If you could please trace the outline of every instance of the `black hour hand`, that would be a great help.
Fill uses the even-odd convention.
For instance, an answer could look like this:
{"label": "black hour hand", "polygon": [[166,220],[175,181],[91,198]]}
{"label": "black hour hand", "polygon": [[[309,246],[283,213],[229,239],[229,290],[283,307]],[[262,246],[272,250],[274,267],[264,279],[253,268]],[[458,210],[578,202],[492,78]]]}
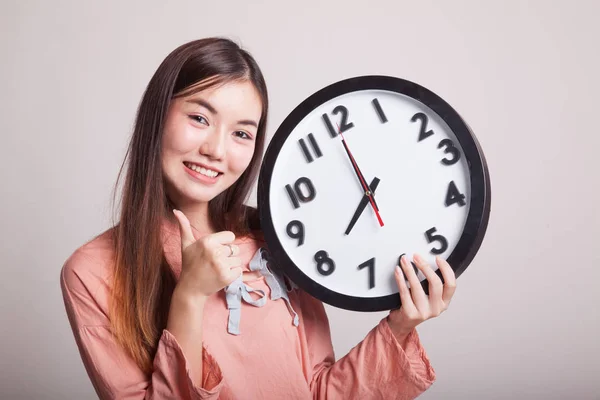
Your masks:
{"label": "black hour hand", "polygon": [[[359,205],[354,214],[345,232],[347,236],[351,231],[360,216],[365,208],[369,203],[369,196],[366,194],[364,194]],[[376,176],[371,182],[369,186],[370,192],[374,194],[377,187],[380,181]]]}

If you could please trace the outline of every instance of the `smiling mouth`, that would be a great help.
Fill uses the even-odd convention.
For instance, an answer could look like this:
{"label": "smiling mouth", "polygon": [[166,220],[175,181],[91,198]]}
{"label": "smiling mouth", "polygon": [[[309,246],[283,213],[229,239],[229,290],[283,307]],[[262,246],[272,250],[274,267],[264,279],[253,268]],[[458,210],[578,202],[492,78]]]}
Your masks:
{"label": "smiling mouth", "polygon": [[202,167],[198,165],[192,163],[186,162],[184,162],[184,165],[188,168],[198,173],[210,178],[215,178],[221,175],[222,175],[222,173]]}

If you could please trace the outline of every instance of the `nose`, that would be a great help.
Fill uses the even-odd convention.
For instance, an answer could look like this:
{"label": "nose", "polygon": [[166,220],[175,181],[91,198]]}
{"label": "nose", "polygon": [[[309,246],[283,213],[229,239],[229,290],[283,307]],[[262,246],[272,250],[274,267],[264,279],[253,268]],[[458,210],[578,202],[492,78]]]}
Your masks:
{"label": "nose", "polygon": [[200,153],[210,158],[219,160],[223,158],[225,154],[226,148],[226,133],[219,130],[214,130],[208,134],[200,148]]}

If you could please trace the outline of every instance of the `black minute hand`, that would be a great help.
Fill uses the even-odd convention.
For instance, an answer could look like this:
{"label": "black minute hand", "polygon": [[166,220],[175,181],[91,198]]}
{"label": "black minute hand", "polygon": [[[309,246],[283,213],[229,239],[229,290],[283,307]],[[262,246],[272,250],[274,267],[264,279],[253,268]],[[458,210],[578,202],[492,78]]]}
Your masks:
{"label": "black minute hand", "polygon": [[381,227],[385,226],[384,225],[379,212],[379,209],[375,202],[374,197],[371,192],[360,170],[356,161],[352,155],[338,124],[338,132],[341,137],[341,141],[353,166],[354,170],[365,193],[373,208],[374,212]]}
{"label": "black minute hand", "polygon": [[[364,194],[359,205],[354,214],[345,232],[346,236],[350,233],[355,224],[369,202],[369,196],[366,194]],[[374,194],[377,187],[380,181],[376,176],[369,185],[370,191]]]}
{"label": "black minute hand", "polygon": [[[342,135],[342,143],[347,154],[351,161],[351,163],[360,182],[366,192],[367,190],[365,186],[366,184],[366,180],[363,175],[347,145],[345,140]],[[379,209],[375,199],[374,193],[371,193],[371,198],[373,202],[375,210],[379,211]],[[367,196],[367,202],[369,201],[368,194]]]}

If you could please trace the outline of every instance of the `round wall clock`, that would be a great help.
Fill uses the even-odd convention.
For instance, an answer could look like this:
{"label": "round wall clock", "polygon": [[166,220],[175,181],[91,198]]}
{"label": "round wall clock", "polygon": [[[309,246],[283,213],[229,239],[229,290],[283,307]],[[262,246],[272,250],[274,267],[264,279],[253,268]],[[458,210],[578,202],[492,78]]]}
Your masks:
{"label": "round wall clock", "polygon": [[[483,240],[490,213],[490,180],[484,154],[472,131],[455,110],[435,93],[413,82],[390,76],[361,76],[339,81],[318,91],[299,104],[281,124],[269,144],[260,171],[258,187],[258,206],[261,224],[273,262],[299,287],[322,301],[336,307],[358,311],[379,311],[397,308],[401,304],[393,272],[401,254],[420,253],[441,276],[434,259],[438,255],[446,259],[459,277],[472,261]],[[428,283],[422,273],[417,272],[422,285],[427,291]]]}

